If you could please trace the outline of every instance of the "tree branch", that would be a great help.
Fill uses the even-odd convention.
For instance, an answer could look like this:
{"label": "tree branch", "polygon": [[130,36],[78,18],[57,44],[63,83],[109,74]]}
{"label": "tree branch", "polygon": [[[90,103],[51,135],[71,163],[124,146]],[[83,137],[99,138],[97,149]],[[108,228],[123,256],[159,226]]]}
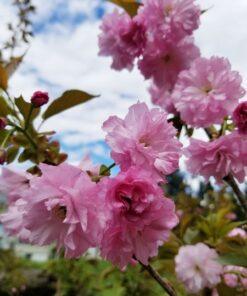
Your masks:
{"label": "tree branch", "polygon": [[158,282],[161,287],[165,290],[168,295],[173,296],[177,296],[177,294],[172,285],[167,279],[161,277],[157,271],[150,265],[144,265],[142,262],[138,261],[141,265],[151,276],[154,280]]}
{"label": "tree branch", "polygon": [[247,216],[247,200],[243,193],[242,192],[239,188],[237,183],[236,182],[234,178],[230,173],[228,176],[224,177],[224,181],[230,186],[235,194],[236,198],[238,202],[241,206],[242,210],[245,214],[246,218]]}

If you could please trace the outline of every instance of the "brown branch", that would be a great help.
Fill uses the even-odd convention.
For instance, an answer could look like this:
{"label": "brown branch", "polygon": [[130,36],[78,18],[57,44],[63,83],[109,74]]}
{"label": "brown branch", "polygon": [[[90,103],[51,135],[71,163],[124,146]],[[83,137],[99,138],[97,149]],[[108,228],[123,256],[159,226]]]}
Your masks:
{"label": "brown branch", "polygon": [[247,200],[245,196],[241,190],[240,191],[239,187],[234,178],[230,173],[228,176],[224,177],[224,181],[230,186],[235,194],[236,198],[238,202],[241,206],[242,210],[245,214],[245,215],[247,219]]}
{"label": "brown branch", "polygon": [[141,265],[151,276],[154,280],[158,282],[161,287],[165,290],[168,295],[173,296],[177,296],[177,294],[171,283],[166,279],[161,277],[157,271],[150,265],[144,265],[142,262],[138,261]]}

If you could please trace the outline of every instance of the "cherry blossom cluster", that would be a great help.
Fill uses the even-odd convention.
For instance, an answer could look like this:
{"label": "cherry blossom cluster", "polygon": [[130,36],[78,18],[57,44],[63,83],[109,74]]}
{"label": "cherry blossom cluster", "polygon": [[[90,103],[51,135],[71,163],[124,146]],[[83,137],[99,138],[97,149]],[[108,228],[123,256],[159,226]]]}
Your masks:
{"label": "cherry blossom cluster", "polygon": [[77,167],[64,163],[58,166],[52,166],[45,164],[40,164],[41,175],[19,174],[4,168],[1,180],[1,190],[8,198],[8,211],[1,215],[0,219],[8,233],[16,236],[22,241],[39,245],[48,245],[56,242],[57,250],[64,250],[66,258],[78,258],[91,247],[98,247],[103,257],[109,260],[123,269],[127,264],[137,260],[146,265],[149,258],[157,255],[158,247],[168,240],[170,230],[178,224],[178,218],[175,212],[175,204],[171,199],[164,197],[163,191],[157,183],[165,181],[165,176],[175,171],[178,167],[178,162],[181,152],[181,145],[176,138],[176,131],[172,124],[167,122],[167,116],[165,112],[156,108],[149,110],[145,103],[138,103],[131,107],[124,120],[116,117],[111,117],[102,125],[107,132],[106,140],[112,149],[112,157],[116,163],[120,165],[121,171],[116,177],[100,176],[99,167],[94,167],[87,158]]}
{"label": "cherry blossom cluster", "polygon": [[201,57],[199,48],[194,44],[193,33],[200,25],[201,10],[194,0],[143,0],[135,16],[131,18],[127,13],[116,10],[111,14],[106,15],[101,26],[101,32],[99,39],[100,55],[111,56],[113,60],[112,67],[117,70],[127,69],[131,70],[136,62],[144,77],[151,80],[150,94],[153,102],[169,113],[179,117],[182,122],[192,128],[208,128],[215,124],[220,125],[230,116],[236,128],[236,132],[219,138],[211,142],[204,142],[192,139],[190,145],[184,152],[187,158],[188,170],[195,175],[201,175],[208,179],[213,175],[219,183],[230,173],[240,182],[243,182],[246,174],[247,160],[246,154],[247,114],[247,101],[240,103],[240,99],[245,95],[245,90],[242,85],[242,78],[238,72],[232,70],[230,62],[225,58],[214,56],[210,58]]}
{"label": "cherry blossom cluster", "polygon": [[[44,164],[39,165],[40,175],[35,175],[18,173],[5,168],[0,179],[1,190],[8,198],[8,211],[0,215],[0,220],[9,234],[18,237],[21,241],[42,246],[55,243],[58,251],[62,250],[67,258],[79,258],[91,247],[96,247],[100,250],[101,256],[123,269],[130,263],[140,262],[144,266],[148,264],[150,258],[158,255],[158,248],[169,239],[171,230],[179,223],[174,201],[165,196],[161,184],[167,183],[167,176],[178,170],[180,157],[185,155],[187,171],[196,176],[202,175],[207,182],[211,176],[220,184],[225,178],[230,176],[241,183],[245,180],[247,169],[247,101],[241,101],[245,93],[240,74],[232,69],[229,61],[225,58],[215,56],[208,58],[202,57],[199,49],[194,43],[193,33],[199,27],[201,10],[194,0],[143,0],[135,16],[131,17],[128,13],[115,10],[104,17],[99,38],[100,55],[112,57],[112,68],[119,70],[127,69],[131,71],[136,64],[144,77],[151,80],[150,93],[153,103],[160,107],[150,108],[144,103],[139,102],[131,106],[125,118],[110,116],[103,124],[102,128],[106,134],[106,142],[109,146],[114,163],[109,169],[93,165],[87,156],[78,167],[65,163],[55,166]],[[246,287],[246,269],[230,265],[224,266],[220,263],[217,250],[201,242],[194,245],[181,246],[175,258],[175,268],[177,277],[185,286],[189,293],[198,293],[205,288],[213,289],[222,281],[230,287]],[[178,136],[178,130],[173,125],[177,120],[184,130],[202,128],[208,135],[210,140],[206,141],[191,138],[188,147],[183,149]],[[39,107],[48,102],[47,93],[36,92],[32,98],[33,107]],[[241,229],[234,229],[228,237],[240,236],[246,241],[246,232]],[[120,168],[117,176],[110,176],[110,168],[116,165]],[[5,120],[0,118],[0,129],[4,129],[6,125]]]}

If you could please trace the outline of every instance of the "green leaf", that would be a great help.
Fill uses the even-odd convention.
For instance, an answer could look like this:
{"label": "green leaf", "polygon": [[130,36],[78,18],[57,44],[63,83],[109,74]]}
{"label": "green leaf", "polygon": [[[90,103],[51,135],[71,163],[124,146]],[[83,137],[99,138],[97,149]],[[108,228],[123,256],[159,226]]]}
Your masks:
{"label": "green leaf", "polygon": [[33,155],[32,151],[29,149],[25,149],[19,156],[18,161],[21,163],[26,161],[30,159]]}
{"label": "green leaf", "polygon": [[129,15],[133,17],[134,16],[137,14],[138,8],[142,5],[135,0],[108,0],[108,1],[113,3],[119,6],[125,10]]}
{"label": "green leaf", "polygon": [[7,151],[7,162],[8,164],[14,161],[17,156],[19,151],[19,147],[17,146],[12,146],[8,148]]}
{"label": "green leaf", "polygon": [[0,97],[0,115],[1,117],[5,117],[11,113],[12,113],[10,108],[6,101],[5,100],[1,95]]}
{"label": "green leaf", "polygon": [[238,266],[247,267],[247,258],[246,254],[240,255],[242,254],[236,253],[229,253],[227,254],[221,255],[218,260],[221,264],[226,265],[234,265]]}
{"label": "green leaf", "polygon": [[97,96],[94,96],[83,91],[77,90],[70,90],[63,93],[62,96],[52,102],[51,104],[44,113],[42,117],[45,120],[49,118],[54,115],[58,114],[75,106],[86,102]]}
{"label": "green leaf", "polygon": [[9,133],[9,131],[5,130],[1,130],[0,135],[0,146],[2,144]]}
{"label": "green leaf", "polygon": [[[22,114],[25,121],[28,119],[29,112],[31,107],[32,107],[32,104],[25,101],[21,95],[20,97],[15,99],[15,103],[19,110],[21,114]],[[38,115],[40,111],[40,108],[34,108],[32,112],[32,114],[30,118],[30,122],[32,122]]]}
{"label": "green leaf", "polygon": [[4,89],[5,90],[7,89],[8,85],[8,75],[6,69],[2,66],[4,65],[0,64],[0,88]]}
{"label": "green leaf", "polygon": [[7,65],[6,65],[5,69],[7,73],[9,79],[12,75],[13,75],[19,66],[23,59],[24,55],[17,57],[13,57]]}

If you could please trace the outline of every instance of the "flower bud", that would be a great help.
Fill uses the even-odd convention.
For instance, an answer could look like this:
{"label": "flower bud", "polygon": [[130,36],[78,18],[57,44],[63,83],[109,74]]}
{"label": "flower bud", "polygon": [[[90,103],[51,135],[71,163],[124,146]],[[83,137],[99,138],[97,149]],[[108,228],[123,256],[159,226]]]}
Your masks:
{"label": "flower bud", "polygon": [[32,105],[36,108],[38,108],[48,103],[49,99],[49,97],[47,92],[37,91],[32,95],[31,100]]}
{"label": "flower bud", "polygon": [[7,155],[6,151],[2,148],[0,148],[0,165],[3,165],[5,163],[7,156]]}
{"label": "flower bud", "polygon": [[233,120],[238,129],[239,133],[243,134],[247,134],[247,101],[240,103],[235,110],[233,114]]}
{"label": "flower bud", "polygon": [[0,130],[6,129],[5,128],[7,124],[7,119],[3,117],[0,117]]}

